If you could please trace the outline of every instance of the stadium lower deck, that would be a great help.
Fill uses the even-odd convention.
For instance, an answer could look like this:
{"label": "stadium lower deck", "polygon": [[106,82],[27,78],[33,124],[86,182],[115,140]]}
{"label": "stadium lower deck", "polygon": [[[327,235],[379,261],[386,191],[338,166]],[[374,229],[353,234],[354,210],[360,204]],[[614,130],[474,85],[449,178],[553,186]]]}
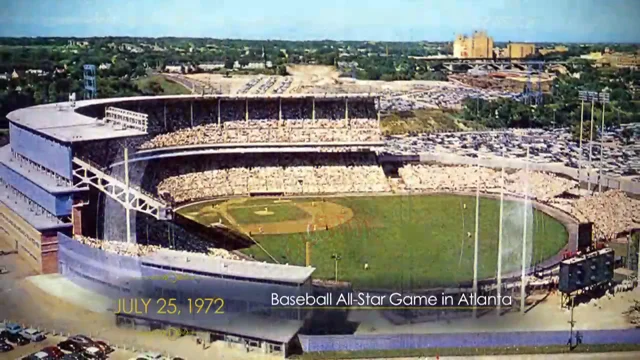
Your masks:
{"label": "stadium lower deck", "polygon": [[[479,185],[483,193],[499,192],[500,171],[484,168],[407,164],[397,157],[383,163],[375,150],[381,143],[376,95],[315,96],[271,97],[183,96],[90,100],[72,104],[53,104],[18,110],[9,114],[11,143],[0,150],[0,179],[6,191],[0,200],[2,236],[38,273],[61,273],[77,283],[113,297],[123,293],[150,295],[207,296],[194,287],[138,280],[177,272],[193,275],[217,288],[227,289],[220,295],[229,300],[231,316],[209,324],[194,318],[182,318],[175,321],[226,338],[237,337],[258,340],[267,352],[284,351],[310,314],[304,311],[271,311],[268,296],[273,290],[294,294],[310,291],[313,267],[260,263],[233,251],[248,245],[248,237],[197,224],[171,211],[178,205],[223,197],[262,195],[305,195],[399,193],[439,191],[452,192],[475,190]],[[578,206],[560,196],[576,188],[576,181],[550,174],[509,171],[505,186],[507,192],[518,197],[526,193],[533,199],[561,209],[582,221],[590,219],[593,206],[609,206],[605,197]],[[609,238],[633,226],[622,219],[612,225],[596,218],[596,233]],[[133,121],[115,122],[104,115],[109,107],[130,111],[145,118],[144,127]],[[626,211],[640,213],[635,202]],[[273,331],[272,318],[280,325]],[[162,319],[137,320],[145,323]],[[252,144],[260,144],[258,153]]]}

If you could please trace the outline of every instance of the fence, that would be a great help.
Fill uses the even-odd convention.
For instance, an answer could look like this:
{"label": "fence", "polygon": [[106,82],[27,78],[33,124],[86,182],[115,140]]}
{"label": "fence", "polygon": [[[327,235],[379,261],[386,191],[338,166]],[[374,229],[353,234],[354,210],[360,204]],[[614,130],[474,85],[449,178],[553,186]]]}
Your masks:
{"label": "fence", "polygon": [[[117,351],[118,350],[128,351],[136,353],[144,353],[149,352],[158,353],[170,359],[178,356],[162,349],[137,342],[135,337],[127,336],[125,340],[121,339],[116,342],[105,341],[101,339],[105,335],[106,329],[103,329],[99,331],[84,331],[87,329],[80,329],[69,324],[57,324],[54,326],[50,326],[34,323],[27,324],[19,321],[15,321],[8,319],[3,319],[4,323],[13,323],[21,325],[23,329],[32,328],[36,329],[46,335],[63,337],[67,338],[77,334],[85,335],[94,340],[101,340]],[[179,357],[186,360],[184,356]]]}
{"label": "fence", "polygon": [[[473,348],[523,346],[542,346],[567,345],[569,338],[569,331],[533,331],[531,332],[494,332],[443,334],[372,335],[354,335],[350,336],[340,335],[313,336],[299,335],[301,345],[305,352],[348,351],[375,350],[417,349],[438,348]],[[586,345],[619,344],[640,344],[640,329],[625,329],[623,330],[591,330],[579,331],[583,335],[582,343]]]}

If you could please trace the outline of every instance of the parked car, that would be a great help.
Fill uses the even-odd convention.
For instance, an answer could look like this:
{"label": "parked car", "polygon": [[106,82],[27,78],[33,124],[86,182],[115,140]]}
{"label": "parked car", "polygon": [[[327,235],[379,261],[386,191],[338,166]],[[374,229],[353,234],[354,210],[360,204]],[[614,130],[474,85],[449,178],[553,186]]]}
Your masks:
{"label": "parked car", "polygon": [[92,346],[85,349],[83,353],[82,353],[85,358],[88,359],[97,359],[101,360],[103,359],[107,359],[106,355],[103,351],[96,347]]}
{"label": "parked car", "polygon": [[14,348],[12,345],[4,341],[0,341],[0,353],[5,352],[7,352],[13,350]]}
{"label": "parked car", "polygon": [[86,360],[86,356],[85,358],[81,353],[74,353],[70,354],[67,354],[63,356],[60,360]]}
{"label": "parked car", "polygon": [[144,354],[140,354],[135,357],[134,357],[129,360],[168,360],[168,359],[160,354],[156,353],[142,353]]}
{"label": "parked car", "polygon": [[86,347],[92,346],[95,342],[90,338],[84,335],[75,335],[67,339],[76,342]]}
{"label": "parked car", "polygon": [[5,326],[6,331],[7,331],[12,334],[16,334],[20,333],[23,329],[21,325],[13,323],[6,323]]}
{"label": "parked car", "polygon": [[95,341],[94,346],[98,348],[103,352],[106,354],[110,354],[110,353],[114,352],[115,349],[107,344],[106,342],[102,341]]}
{"label": "parked car", "polygon": [[1,330],[0,331],[0,342],[3,341],[7,340],[9,335],[9,332],[3,329]]}
{"label": "parked car", "polygon": [[81,353],[73,353],[71,354],[67,354],[60,359],[61,360],[86,360],[86,357]]}
{"label": "parked car", "polygon": [[67,352],[74,353],[81,353],[84,348],[82,345],[74,341],[70,340],[66,340],[59,343],[58,343],[57,347],[62,350]]}
{"label": "parked car", "polygon": [[48,360],[52,359],[46,352],[40,351],[22,358],[22,360]]}
{"label": "parked car", "polygon": [[50,347],[46,347],[40,351],[47,353],[52,359],[60,359],[65,355],[61,350],[54,346],[48,346]]}
{"label": "parked car", "polygon": [[30,343],[30,340],[18,333],[14,334],[8,333],[7,337],[7,341],[13,344],[20,346],[26,345]]}
{"label": "parked car", "polygon": [[42,341],[46,339],[46,336],[40,331],[36,329],[30,328],[23,330],[19,333],[24,337],[32,342],[38,342]]}

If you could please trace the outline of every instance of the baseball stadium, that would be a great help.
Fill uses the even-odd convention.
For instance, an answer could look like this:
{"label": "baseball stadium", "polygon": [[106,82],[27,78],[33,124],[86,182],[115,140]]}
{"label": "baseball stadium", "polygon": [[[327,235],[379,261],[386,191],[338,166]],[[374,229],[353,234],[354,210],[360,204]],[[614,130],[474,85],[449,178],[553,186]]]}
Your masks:
{"label": "baseball stadium", "polygon": [[[519,288],[521,270],[530,275],[551,269],[561,261],[563,252],[576,248],[578,223],[588,221],[591,202],[575,205],[577,182],[572,176],[519,165],[506,168],[504,163],[462,164],[385,154],[380,126],[379,97],[374,94],[324,95],[191,95],[98,99],[36,106],[9,113],[11,143],[0,150],[0,179],[4,188],[1,200],[1,234],[38,273],[60,273],[79,285],[115,298],[121,294],[191,296],[213,290],[228,303],[228,314],[212,322],[185,315],[170,322],[210,334],[209,339],[244,341],[269,353],[288,353],[293,338],[314,319],[313,311],[302,309],[278,311],[269,308],[269,293],[295,294],[329,291],[435,291],[472,288],[474,280],[489,290],[498,279]],[[140,279],[165,276],[172,271],[197,277],[198,286]],[[150,316],[146,318],[124,317],[118,321],[148,326],[168,320]],[[601,238],[618,234],[596,219],[594,233]]]}

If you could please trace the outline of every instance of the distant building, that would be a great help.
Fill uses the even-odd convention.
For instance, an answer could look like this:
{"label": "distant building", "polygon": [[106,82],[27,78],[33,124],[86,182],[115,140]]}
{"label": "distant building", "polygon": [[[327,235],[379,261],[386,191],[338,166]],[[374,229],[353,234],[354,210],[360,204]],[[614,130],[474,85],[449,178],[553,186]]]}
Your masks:
{"label": "distant building", "polygon": [[584,55],[581,55],[580,58],[588,60],[598,60],[602,59],[602,55],[603,56],[601,52],[592,52],[592,53]]}
{"label": "distant building", "polygon": [[493,57],[494,40],[488,36],[486,32],[482,31],[475,31],[471,37],[464,35],[457,35],[453,45],[453,52],[454,58],[468,58],[489,59]]}
{"label": "distant building", "polygon": [[527,43],[508,43],[506,50],[506,57],[516,59],[522,59],[528,56],[535,54],[536,50],[535,48],[535,44]]}
{"label": "distant building", "polygon": [[98,66],[99,70],[107,70],[111,68],[112,64],[110,63],[102,63],[99,67]]}
{"label": "distant building", "polygon": [[0,74],[0,79],[4,80],[8,80],[10,79],[10,75],[7,73],[3,73],[5,74]]}
{"label": "distant building", "polygon": [[214,62],[210,63],[206,63],[200,64],[199,63],[198,68],[204,71],[211,71],[220,69],[224,68],[224,62]]}
{"label": "distant building", "polygon": [[640,56],[636,54],[620,53],[603,54],[599,60],[597,61],[599,65],[606,65],[619,68],[624,68],[637,69],[640,65]]}
{"label": "distant building", "polygon": [[44,71],[40,69],[29,69],[24,72],[27,74],[29,74],[39,76],[45,76],[47,73]]}
{"label": "distant building", "polygon": [[568,51],[568,49],[566,46],[558,45],[553,48],[549,48],[541,49],[538,51],[541,55],[546,55],[552,53],[563,53]]}
{"label": "distant building", "polygon": [[171,73],[181,73],[183,70],[183,66],[181,65],[166,65],[165,67],[165,71]]}
{"label": "distant building", "polygon": [[15,79],[19,78],[19,74],[14,70],[11,75],[12,80],[13,79]]}

